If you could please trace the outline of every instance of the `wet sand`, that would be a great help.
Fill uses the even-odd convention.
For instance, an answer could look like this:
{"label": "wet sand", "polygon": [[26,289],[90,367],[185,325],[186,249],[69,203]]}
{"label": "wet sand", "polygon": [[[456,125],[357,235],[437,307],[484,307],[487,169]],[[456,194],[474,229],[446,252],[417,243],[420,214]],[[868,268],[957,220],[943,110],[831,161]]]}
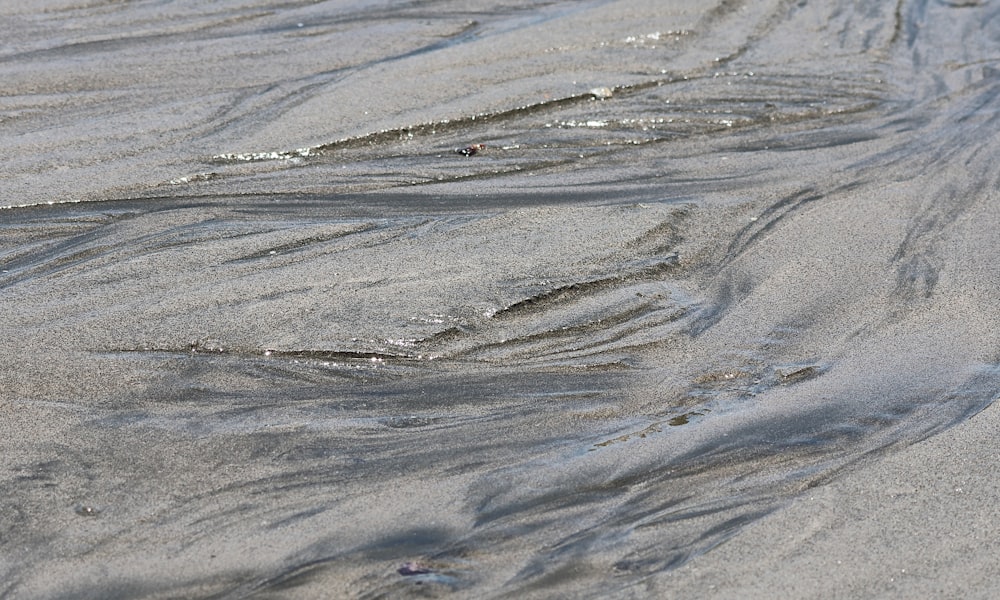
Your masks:
{"label": "wet sand", "polygon": [[5,497],[0,506],[0,595],[11,598],[310,597],[990,597],[995,593],[993,440],[1000,375],[997,156],[996,7],[985,3],[674,3],[605,0],[583,2],[253,3],[171,5],[44,3],[2,9],[0,137],[11,155],[0,175],[0,413]]}
{"label": "wet sand", "polygon": [[971,420],[930,439],[885,456],[863,462],[835,480],[806,491],[786,508],[748,527],[728,543],[676,570],[662,586],[681,597],[888,598],[911,597],[937,597],[989,598],[996,594],[1000,570],[990,557],[996,549],[998,488],[992,446],[1000,427],[1000,417],[994,404]]}

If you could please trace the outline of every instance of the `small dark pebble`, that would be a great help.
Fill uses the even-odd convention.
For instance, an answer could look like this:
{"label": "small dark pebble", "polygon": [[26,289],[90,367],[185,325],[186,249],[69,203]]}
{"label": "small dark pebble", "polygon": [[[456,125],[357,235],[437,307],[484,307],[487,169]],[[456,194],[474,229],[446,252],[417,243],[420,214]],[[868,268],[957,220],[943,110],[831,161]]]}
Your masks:
{"label": "small dark pebble", "polygon": [[686,413],[672,418],[667,422],[671,426],[678,426],[685,425],[689,424],[689,414]]}
{"label": "small dark pebble", "polygon": [[81,516],[88,517],[96,517],[100,514],[100,510],[91,506],[79,505],[74,508],[76,514]]}
{"label": "small dark pebble", "polygon": [[418,562],[409,561],[403,564],[397,571],[400,575],[408,576],[427,574],[434,572],[431,568]]}
{"label": "small dark pebble", "polygon": [[455,152],[462,155],[467,156],[472,156],[486,150],[486,144],[473,144],[464,148],[456,149]]}

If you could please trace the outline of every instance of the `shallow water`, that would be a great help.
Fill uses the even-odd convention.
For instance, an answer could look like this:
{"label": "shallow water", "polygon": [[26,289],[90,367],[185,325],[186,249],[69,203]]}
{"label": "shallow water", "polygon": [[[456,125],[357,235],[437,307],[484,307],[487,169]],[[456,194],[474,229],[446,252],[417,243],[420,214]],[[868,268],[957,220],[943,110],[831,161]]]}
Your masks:
{"label": "shallow water", "polygon": [[[686,595],[670,586],[669,572],[865,457],[914,442],[970,417],[997,398],[1000,372],[997,174],[998,136],[997,6],[985,2],[663,3],[607,0],[587,2],[39,3],[2,9],[0,134],[9,152],[0,190],[0,345],[4,496],[0,519],[0,594],[10,597],[396,597],[404,594],[509,597]],[[454,150],[484,144],[472,157]]]}

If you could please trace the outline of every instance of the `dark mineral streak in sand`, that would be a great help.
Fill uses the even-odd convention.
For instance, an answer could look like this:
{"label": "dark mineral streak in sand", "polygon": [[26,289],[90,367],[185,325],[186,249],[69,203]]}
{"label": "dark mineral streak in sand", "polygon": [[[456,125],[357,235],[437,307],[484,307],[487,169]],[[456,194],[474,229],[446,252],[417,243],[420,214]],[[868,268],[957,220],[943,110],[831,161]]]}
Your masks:
{"label": "dark mineral streak in sand", "polygon": [[[529,2],[112,3],[46,0],[0,6],[0,136],[6,155],[0,175],[0,478],[0,598],[713,597],[721,574],[763,560],[791,566],[772,545],[713,564],[712,557],[768,529],[812,494],[926,441],[988,418],[1000,387],[1000,272],[997,268],[1000,4],[985,2],[714,2],[631,0]],[[794,524],[775,538],[819,543],[838,529]],[[825,567],[818,588],[862,598],[839,584],[851,577]],[[930,567],[909,592],[934,595]],[[878,594],[905,596],[895,578]],[[734,596],[753,581],[729,579]],[[782,556],[807,555],[801,544]]]}

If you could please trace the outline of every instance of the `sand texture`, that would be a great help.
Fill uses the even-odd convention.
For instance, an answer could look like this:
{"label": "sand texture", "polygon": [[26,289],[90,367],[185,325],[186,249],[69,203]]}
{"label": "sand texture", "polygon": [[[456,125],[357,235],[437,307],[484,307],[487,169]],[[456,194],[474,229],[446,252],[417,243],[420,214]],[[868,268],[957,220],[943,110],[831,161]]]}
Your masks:
{"label": "sand texture", "polygon": [[0,186],[0,598],[992,598],[1000,594],[996,556],[1000,371],[1000,117],[1000,5],[934,0],[788,2],[608,0],[559,1],[105,2],[50,0],[0,6],[0,140],[7,151]]}

